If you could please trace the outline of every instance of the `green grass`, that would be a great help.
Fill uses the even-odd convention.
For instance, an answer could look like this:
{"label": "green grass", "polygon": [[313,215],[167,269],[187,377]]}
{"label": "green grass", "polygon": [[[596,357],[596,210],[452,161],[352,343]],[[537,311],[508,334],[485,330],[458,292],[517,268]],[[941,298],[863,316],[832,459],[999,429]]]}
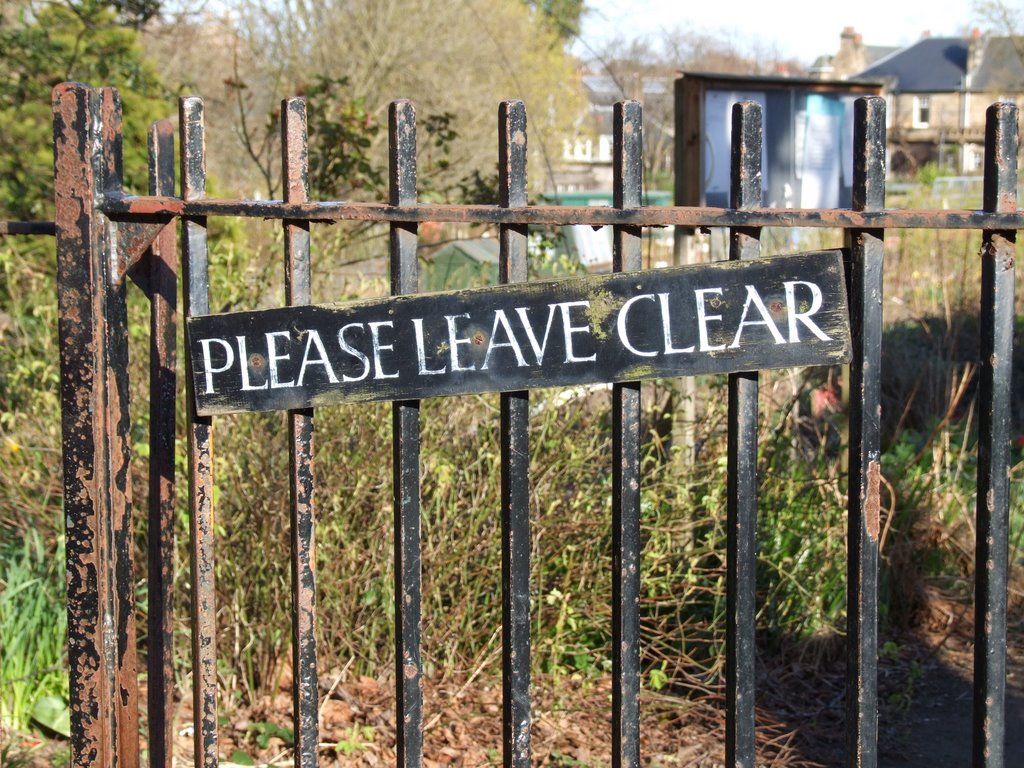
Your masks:
{"label": "green grass", "polygon": [[68,688],[66,665],[66,611],[64,605],[63,537],[52,543],[46,542],[38,531],[28,530],[22,543],[10,542],[0,553],[0,719],[9,730],[23,731],[34,723],[66,735],[68,728],[64,718],[67,712]]}
{"label": "green grass", "polygon": [[42,239],[20,241],[16,248],[8,240],[0,244],[0,721],[6,731],[22,731],[40,723],[64,731],[68,686],[65,644],[64,556],[60,502],[59,449],[58,361],[56,339],[57,312],[53,282],[55,265],[51,244]]}

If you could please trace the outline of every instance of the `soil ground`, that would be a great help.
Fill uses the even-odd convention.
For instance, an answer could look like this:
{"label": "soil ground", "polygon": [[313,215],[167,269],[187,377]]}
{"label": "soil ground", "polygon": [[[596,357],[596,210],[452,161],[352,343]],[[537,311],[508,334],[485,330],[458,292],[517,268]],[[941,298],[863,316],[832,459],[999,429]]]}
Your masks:
{"label": "soil ground", "polygon": [[[971,605],[952,602],[933,595],[919,625],[911,631],[881,639],[879,669],[879,768],[967,766],[971,764],[972,736],[973,619]],[[785,665],[768,665],[759,686],[759,702],[792,727],[796,735],[794,746],[799,755],[793,766],[841,766],[845,749],[843,726],[845,710],[845,660],[840,657],[794,664],[788,670]],[[1024,636],[1018,619],[1008,630],[1007,665],[1005,766],[1024,766]]]}
{"label": "soil ground", "polygon": [[[881,638],[879,669],[879,768],[967,766],[971,761],[973,646],[973,608],[932,591],[925,596],[919,622],[911,632]],[[759,661],[758,696],[758,766],[813,768],[844,765],[845,663],[842,639],[835,639],[763,655]],[[611,679],[572,677],[534,680],[533,764],[540,766],[609,766]],[[429,681],[424,690],[425,735],[425,767],[500,765],[501,681],[484,673],[457,680]],[[322,706],[323,740],[321,765],[381,766],[395,763],[393,688],[370,678],[349,679],[335,673],[334,687]],[[724,765],[724,709],[721,697],[705,696],[701,700],[646,691],[641,699],[643,764],[651,766],[687,766],[709,768]],[[1024,633],[1019,619],[1011,624],[1007,651],[1006,766],[1024,765]],[[284,691],[225,731],[238,741],[235,747],[266,761],[287,763],[290,756],[281,741],[266,750],[255,750],[251,733],[257,718],[288,725],[290,712],[290,696]],[[190,753],[189,739],[182,738],[180,755]],[[230,756],[229,742],[221,753]]]}
{"label": "soil ground", "polygon": [[[926,617],[914,631],[882,639],[879,669],[879,768],[969,766],[971,747],[973,636],[970,606],[935,598]],[[814,768],[844,764],[845,664],[841,639],[768,654],[759,661],[758,698],[758,766],[782,768]],[[428,768],[501,764],[501,687],[490,660],[474,674],[429,681],[424,685],[424,765]],[[576,676],[534,680],[533,764],[540,766],[609,766],[611,679]],[[388,683],[331,669],[321,676],[328,690],[322,690],[320,766],[386,766],[395,764],[394,689]],[[724,717],[721,699],[713,695],[698,700],[645,690],[641,700],[643,765],[713,768],[724,765]],[[291,703],[286,681],[282,691],[250,708],[222,713],[220,736],[221,765],[291,765],[292,755],[283,738],[290,727]],[[1017,621],[1011,625],[1007,651],[1006,766],[1024,765],[1024,631]],[[46,766],[66,762],[66,745],[52,741],[9,763],[21,766]],[[180,709],[176,766],[192,766],[189,703],[184,701]]]}

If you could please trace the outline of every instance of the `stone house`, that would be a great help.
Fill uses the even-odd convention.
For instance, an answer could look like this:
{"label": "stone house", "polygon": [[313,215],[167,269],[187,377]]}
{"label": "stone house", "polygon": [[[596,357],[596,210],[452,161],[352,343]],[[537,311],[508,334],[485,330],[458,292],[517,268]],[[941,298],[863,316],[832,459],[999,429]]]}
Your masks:
{"label": "stone house", "polygon": [[588,103],[588,112],[580,118],[578,132],[574,139],[565,141],[560,168],[554,177],[555,191],[559,193],[572,193],[590,190],[611,191],[613,180],[613,104],[624,99],[634,99],[642,102],[644,113],[644,150],[645,176],[650,184],[656,175],[669,178],[672,170],[672,148],[673,132],[671,126],[673,98],[671,77],[659,74],[635,73],[624,82],[606,73],[585,72],[580,79]]}
{"label": "stone house", "polygon": [[839,50],[835,56],[820,58],[815,70],[835,78],[883,82],[887,106],[887,134],[892,172],[912,173],[924,163],[933,162],[958,174],[974,174],[982,171],[985,113],[990,103],[1007,100],[1017,102],[1024,97],[1024,40],[983,34],[976,29],[969,38],[925,36],[911,45],[896,49],[865,46],[860,36],[850,27],[841,34]]}

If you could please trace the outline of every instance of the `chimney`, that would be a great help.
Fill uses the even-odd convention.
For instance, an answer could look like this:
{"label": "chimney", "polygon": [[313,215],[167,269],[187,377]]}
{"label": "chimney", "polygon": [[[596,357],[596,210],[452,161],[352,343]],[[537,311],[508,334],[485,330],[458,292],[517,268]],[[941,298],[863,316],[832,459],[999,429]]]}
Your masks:
{"label": "chimney", "polygon": [[986,43],[986,39],[979,28],[973,28],[968,43],[968,52],[966,66],[966,74],[969,78],[981,65]]}
{"label": "chimney", "polygon": [[866,67],[865,54],[862,36],[851,26],[847,26],[842,31],[838,51],[832,62],[833,68],[833,76],[839,79],[846,79],[863,71]]}

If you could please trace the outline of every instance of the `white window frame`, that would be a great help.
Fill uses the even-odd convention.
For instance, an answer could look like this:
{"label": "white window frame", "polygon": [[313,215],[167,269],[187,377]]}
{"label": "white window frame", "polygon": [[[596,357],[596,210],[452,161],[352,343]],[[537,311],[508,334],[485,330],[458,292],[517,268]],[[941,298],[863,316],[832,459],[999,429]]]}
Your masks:
{"label": "white window frame", "polygon": [[[913,96],[912,117],[912,124],[914,128],[928,128],[931,121],[931,113],[932,107],[930,95]],[[922,120],[922,111],[924,114]]]}

